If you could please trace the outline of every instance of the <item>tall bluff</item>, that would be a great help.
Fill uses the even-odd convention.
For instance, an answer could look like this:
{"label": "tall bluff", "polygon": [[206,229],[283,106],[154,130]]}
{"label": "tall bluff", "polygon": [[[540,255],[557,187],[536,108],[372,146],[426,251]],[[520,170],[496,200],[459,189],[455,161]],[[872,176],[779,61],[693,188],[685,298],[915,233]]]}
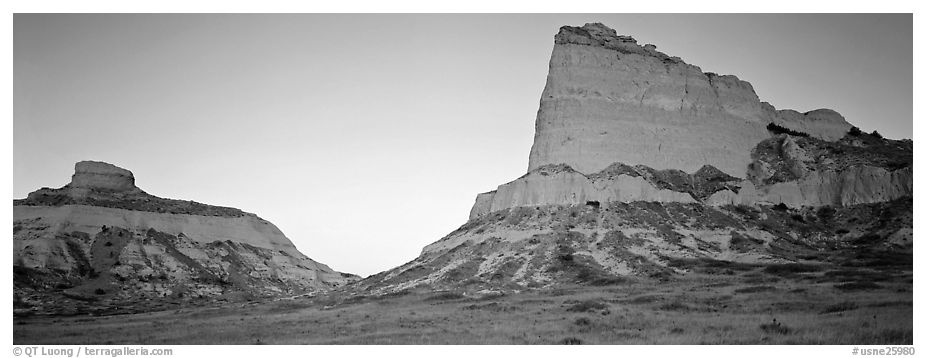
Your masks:
{"label": "tall bluff", "polygon": [[105,301],[122,302],[143,302],[147,299],[169,297],[187,299],[194,297],[211,297],[238,292],[258,295],[320,291],[344,285],[356,277],[340,273],[302,254],[275,225],[255,215],[233,208],[213,206],[190,201],[167,199],[151,195],[136,187],[132,172],[106,163],[84,161],[76,164],[71,183],[59,189],[42,188],[13,203],[13,237],[14,287],[18,297],[33,306],[57,309],[64,306],[54,303],[76,297],[77,302]]}
{"label": "tall bluff", "polygon": [[565,164],[582,173],[596,173],[616,162],[645,165],[657,169],[677,169],[692,172],[708,164],[734,176],[745,177],[751,148],[770,135],[765,127],[772,122],[828,140],[839,139],[851,126],[837,113],[825,109],[801,114],[794,111],[778,111],[772,106],[759,100],[750,84],[734,76],[705,73],[698,67],[660,52],[652,45],[640,46],[632,37],[619,35],[613,30],[596,22],[580,27],[563,26],[556,36],[547,79],[537,116],[535,137],[530,156],[528,171],[550,164]]}
{"label": "tall bluff", "polygon": [[645,201],[711,204],[785,204],[791,206],[848,205],[885,201],[912,195],[912,143],[886,140],[862,133],[848,134],[852,126],[837,112],[824,108],[803,113],[791,110],[776,110],[772,105],[760,101],[750,84],[733,76],[701,72],[700,68],[656,50],[655,45],[639,45],[632,37],[619,35],[613,30],[597,23],[577,27],[563,26],[556,36],[546,84],[541,100],[527,174],[492,191],[479,194],[469,215],[472,219],[491,212],[517,207],[576,204]]}

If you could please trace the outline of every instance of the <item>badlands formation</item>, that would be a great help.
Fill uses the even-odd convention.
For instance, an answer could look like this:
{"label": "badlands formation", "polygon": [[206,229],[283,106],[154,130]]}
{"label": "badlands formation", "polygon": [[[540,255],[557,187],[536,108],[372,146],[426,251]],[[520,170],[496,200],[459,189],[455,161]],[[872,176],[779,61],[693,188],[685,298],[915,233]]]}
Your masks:
{"label": "badlands formation", "polygon": [[630,276],[663,278],[691,271],[693,262],[738,263],[752,265],[799,262],[820,253],[864,243],[864,252],[912,250],[912,140],[889,140],[857,130],[835,111],[822,108],[805,113],[778,109],[760,100],[750,84],[734,76],[705,73],[696,67],[597,23],[578,27],[563,26],[556,35],[546,83],[541,99],[527,174],[477,197],[466,224],[428,247],[412,262],[360,281],[358,286],[371,292],[393,292],[416,287],[447,288],[500,288],[551,287],[561,283],[608,284]]}
{"label": "badlands formation", "polygon": [[303,255],[275,225],[254,215],[237,209],[151,196],[135,186],[134,177],[130,171],[102,162],[83,161],[76,164],[72,182],[59,189],[42,188],[19,200],[14,200],[14,285],[17,301],[34,309],[52,309],[66,312],[94,305],[104,307],[109,302],[228,297],[233,294],[249,296],[288,293],[295,294],[327,290],[344,285],[356,277],[338,272]]}
{"label": "badlands formation", "polygon": [[[470,217],[515,207],[557,204],[568,205],[594,201],[605,203],[616,201],[701,202],[712,204],[784,204],[792,206],[848,205],[886,201],[912,194],[912,170],[905,160],[912,159],[912,142],[899,141],[864,141],[856,136],[844,140],[852,126],[837,112],[823,108],[802,114],[792,110],[777,110],[768,103],[760,102],[751,85],[734,76],[703,73],[699,68],[655,50],[653,45],[639,46],[634,38],[620,35],[601,24],[587,24],[581,28],[564,26],[556,36],[546,84],[541,98],[527,175],[478,196]],[[678,180],[689,181],[705,170],[720,176],[706,179],[713,184],[713,192],[694,194],[689,185],[675,185]],[[774,174],[773,169],[798,171],[785,182],[770,183],[761,179]],[[840,166],[824,165],[843,156],[852,156],[856,161]],[[902,163],[887,164],[882,159],[897,153]],[[755,151],[770,146],[774,147],[774,156]],[[777,168],[782,161],[801,168]],[[770,129],[777,126],[792,133],[778,133]]]}
{"label": "badlands formation", "polygon": [[597,23],[578,27],[564,26],[556,36],[547,79],[537,116],[535,138],[529,159],[528,172],[549,164],[566,164],[582,174],[594,174],[616,162],[645,165],[657,169],[677,169],[692,173],[704,165],[711,165],[730,175],[743,178],[750,160],[750,151],[758,142],[769,137],[766,126],[773,122],[828,140],[840,139],[851,127],[839,114],[828,110],[817,110],[802,114],[792,111],[777,111],[770,104],[760,101],[750,84],[733,76],[702,72],[700,68],[660,52],[652,45],[640,46],[632,37],[619,35],[613,30]]}

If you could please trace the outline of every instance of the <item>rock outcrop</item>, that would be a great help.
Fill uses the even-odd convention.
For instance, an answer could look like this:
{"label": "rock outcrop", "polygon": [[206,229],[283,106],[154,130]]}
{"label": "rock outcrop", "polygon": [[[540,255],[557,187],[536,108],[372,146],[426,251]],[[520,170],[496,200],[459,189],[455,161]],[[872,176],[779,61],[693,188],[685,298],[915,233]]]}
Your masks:
{"label": "rock outcrop", "polygon": [[594,205],[606,208],[614,202],[631,202],[638,201],[692,203],[702,200],[720,191],[737,191],[739,179],[729,176],[710,166],[704,166],[692,175],[676,170],[656,170],[642,165],[630,166],[619,163],[614,163],[603,171],[589,175],[582,174],[565,165],[549,165],[538,168],[516,180],[500,186],[496,190],[478,195],[470,214],[471,219],[499,210],[517,207],[555,205]]}
{"label": "rock outcrop", "polygon": [[[810,208],[781,210],[771,206],[712,207],[697,203],[665,203],[649,202],[615,203],[606,209],[593,205],[554,205],[512,208],[477,217],[439,240],[425,247],[419,257],[394,269],[372,276],[352,286],[366,294],[383,294],[418,288],[434,290],[461,290],[469,292],[488,290],[509,292],[535,288],[571,287],[575,285],[623,285],[638,279],[664,280],[692,273],[694,266],[707,265],[711,275],[731,275],[723,272],[735,266],[747,271],[771,264],[787,264],[821,252],[843,247],[848,243],[865,240],[876,240],[876,244],[865,250],[881,250],[888,248],[913,249],[909,234],[912,224],[912,199],[905,198],[894,201],[835,208],[829,211]],[[890,217],[890,224],[870,225]]]}
{"label": "rock outcrop", "polygon": [[566,164],[584,174],[595,173],[616,162],[645,165],[657,169],[676,169],[692,172],[705,165],[711,165],[730,175],[744,178],[750,150],[759,142],[769,136],[766,126],[772,122],[828,140],[839,139],[850,127],[839,114],[829,110],[815,110],[802,115],[790,110],[778,111],[772,106],[760,101],[750,84],[734,76],[705,73],[698,67],[660,52],[651,45],[640,46],[632,37],[621,35],[601,24],[587,24],[581,27],[564,26],[556,36],[546,84],[541,99],[536,124],[535,139],[531,150],[528,171],[550,164]]}
{"label": "rock outcrop", "polygon": [[[528,174],[493,191],[479,194],[470,214],[471,218],[497,210],[522,206],[583,204],[587,201],[610,202],[654,201],[701,202],[714,205],[730,204],[849,205],[891,200],[912,194],[912,170],[898,170],[907,162],[912,163],[912,146],[900,156],[901,166],[866,168],[863,160],[849,163],[837,169],[806,166],[814,160],[833,161],[846,156],[843,152],[859,152],[841,141],[852,127],[840,114],[827,108],[802,113],[791,110],[776,110],[772,105],[760,101],[750,84],[733,76],[704,73],[697,67],[658,51],[651,45],[640,46],[632,37],[620,35],[601,24],[587,24],[582,27],[563,26],[556,36],[548,77],[537,116],[535,138],[530,154]],[[683,176],[700,168],[710,168],[723,177],[713,179],[725,186],[699,196],[680,186],[663,185],[667,178]],[[800,158],[802,149],[788,136],[774,150],[790,157],[764,161],[755,158],[755,150],[783,132],[802,136],[817,143],[813,158]],[[601,174],[613,171],[615,167],[647,168],[633,175],[628,171],[602,181]],[[772,175],[778,178],[772,183],[756,176]],[[772,162],[785,168],[767,168]],[[640,175],[658,172],[662,175]],[[829,146],[819,143],[837,143]]]}
{"label": "rock outcrop", "polygon": [[835,141],[843,138],[852,127],[841,114],[829,109],[819,109],[803,113],[791,110],[784,110],[778,111],[774,122],[783,127],[800,132],[802,132],[814,137],[829,141]]}
{"label": "rock outcrop", "polygon": [[882,168],[867,166],[858,166],[841,172],[829,171],[820,173],[812,172],[794,181],[773,184],[757,188],[750,182],[746,181],[740,184],[740,188],[737,193],[727,190],[716,193],[704,202],[709,205],[727,205],[784,204],[790,207],[817,206],[847,206],[888,201],[912,195],[913,183],[912,168],[907,168],[889,171]]}
{"label": "rock outcrop", "polygon": [[75,172],[69,187],[102,190],[127,191],[136,189],[134,175],[126,169],[120,168],[108,163],[92,161],[82,161],[75,164]]}
{"label": "rock outcrop", "polygon": [[[256,295],[292,294],[323,291],[344,285],[357,277],[337,272],[301,253],[277,227],[255,215],[232,208],[212,206],[195,202],[160,198],[146,193],[134,185],[134,177],[130,171],[102,162],[81,162],[76,165],[72,182],[59,189],[44,188],[32,193],[25,199],[14,201],[14,271],[21,273],[15,286],[18,296],[38,309],[67,307],[61,303],[70,297],[79,302],[143,302],[147,299],[190,299],[200,297],[215,297],[236,293]],[[52,287],[65,288],[59,292]]]}
{"label": "rock outcrop", "polygon": [[893,141],[855,131],[838,112],[823,109],[802,113],[789,110],[780,111],[759,99],[748,82],[707,72],[616,32],[598,23],[579,27],[562,27],[556,37],[547,82],[540,103],[527,175],[478,195],[467,224],[424,248],[418,259],[363,280],[354,286],[366,292],[389,293],[417,287],[474,290],[512,290],[568,284],[609,285],[640,277],[663,279],[688,273],[700,261],[713,273],[725,267],[748,267],[805,260],[824,251],[866,246],[859,250],[912,250],[912,141]]}
{"label": "rock outcrop", "polygon": [[749,165],[748,180],[736,185],[740,188],[736,193],[726,190],[714,194],[704,202],[711,205],[742,204],[785,204],[790,207],[813,206],[845,206],[888,201],[913,195],[912,142],[885,139],[866,134],[847,136],[840,140],[832,142],[807,137],[777,136],[761,142],[752,152],[753,162]]}

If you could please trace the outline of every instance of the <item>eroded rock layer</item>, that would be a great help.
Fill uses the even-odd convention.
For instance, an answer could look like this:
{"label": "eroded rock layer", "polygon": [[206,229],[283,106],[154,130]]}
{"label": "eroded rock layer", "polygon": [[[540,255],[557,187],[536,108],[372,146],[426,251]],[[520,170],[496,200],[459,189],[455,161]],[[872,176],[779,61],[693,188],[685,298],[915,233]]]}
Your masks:
{"label": "eroded rock layer", "polygon": [[[16,292],[21,304],[40,311],[52,309],[59,313],[73,312],[77,306],[118,306],[117,302],[139,302],[218,297],[231,294],[264,295],[307,293],[326,290],[344,285],[357,277],[338,272],[303,255],[277,227],[255,215],[236,209],[155,197],[135,187],[132,172],[109,164],[97,162],[79,162],[71,183],[59,189],[44,188],[32,193],[25,199],[14,201],[14,235],[13,254]],[[68,300],[81,305],[67,305]]]}
{"label": "eroded rock layer", "polygon": [[372,276],[357,283],[354,287],[367,293],[382,294],[420,288],[435,290],[498,291],[510,292],[532,288],[561,287],[565,285],[616,285],[639,279],[665,279],[698,270],[710,270],[711,275],[731,275],[773,265],[786,265],[829,257],[822,252],[832,253],[864,243],[866,252],[886,250],[912,250],[912,198],[903,198],[895,201],[836,208],[781,209],[768,206],[705,206],[699,203],[667,203],[649,202],[615,203],[606,209],[595,205],[561,205],[526,207],[507,209],[472,219],[440,240],[425,247],[419,257],[397,268]]}
{"label": "eroded rock layer", "polygon": [[838,139],[851,127],[834,111],[820,110],[802,114],[792,111],[776,111],[773,106],[760,101],[750,84],[734,76],[705,73],[699,68],[657,51],[654,45],[639,46],[633,38],[621,35],[601,24],[587,24],[582,27],[563,26],[556,36],[547,79],[537,116],[535,138],[529,159],[528,172],[548,164],[566,164],[583,174],[595,173],[616,162],[645,165],[657,169],[676,169],[692,172],[708,164],[736,177],[745,177],[746,167],[751,160],[749,152],[758,142],[770,136],[765,127],[772,122],[825,139]]}
{"label": "eroded rock layer", "polygon": [[466,225],[424,248],[418,258],[402,266],[365,279],[354,286],[367,292],[388,293],[417,288],[505,291],[578,284],[609,285],[645,278],[664,279],[698,270],[711,274],[783,267],[803,269],[841,257],[854,257],[859,252],[908,260],[912,251],[912,142],[889,140],[853,129],[838,112],[823,109],[800,113],[760,102],[750,84],[735,77],[708,73],[617,33],[598,23],[579,27],[562,27],[557,35],[546,85],[541,100],[527,175],[478,195]]}
{"label": "eroded rock layer", "polygon": [[603,171],[589,175],[582,174],[565,165],[550,165],[541,167],[514,181],[499,186],[497,190],[478,195],[470,215],[471,219],[494,211],[517,207],[531,206],[588,204],[601,206],[606,208],[614,202],[631,202],[638,201],[690,203],[702,200],[722,190],[738,191],[738,179],[725,174],[712,166],[704,166],[692,175],[678,170],[656,170],[642,165],[630,166],[620,163],[614,163]]}

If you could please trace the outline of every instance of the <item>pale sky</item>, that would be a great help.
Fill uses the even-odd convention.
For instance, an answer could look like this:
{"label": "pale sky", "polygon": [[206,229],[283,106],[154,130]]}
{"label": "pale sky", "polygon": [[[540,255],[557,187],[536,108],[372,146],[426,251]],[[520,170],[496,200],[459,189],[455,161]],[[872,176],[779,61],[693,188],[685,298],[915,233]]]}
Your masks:
{"label": "pale sky", "polygon": [[751,83],[761,99],[783,110],[834,109],[865,131],[877,130],[889,138],[912,138],[912,15],[643,15],[623,14],[457,15],[46,15],[18,14],[14,16],[13,194],[18,199],[41,187],[60,187],[69,182],[75,161],[103,160],[135,172],[137,186],[154,195],[239,208],[273,222],[308,256],[341,271],[367,276],[413,260],[422,248],[464,224],[476,195],[521,176],[526,170],[537,111],[555,35],[560,26],[600,22],[710,72],[733,74]]}

